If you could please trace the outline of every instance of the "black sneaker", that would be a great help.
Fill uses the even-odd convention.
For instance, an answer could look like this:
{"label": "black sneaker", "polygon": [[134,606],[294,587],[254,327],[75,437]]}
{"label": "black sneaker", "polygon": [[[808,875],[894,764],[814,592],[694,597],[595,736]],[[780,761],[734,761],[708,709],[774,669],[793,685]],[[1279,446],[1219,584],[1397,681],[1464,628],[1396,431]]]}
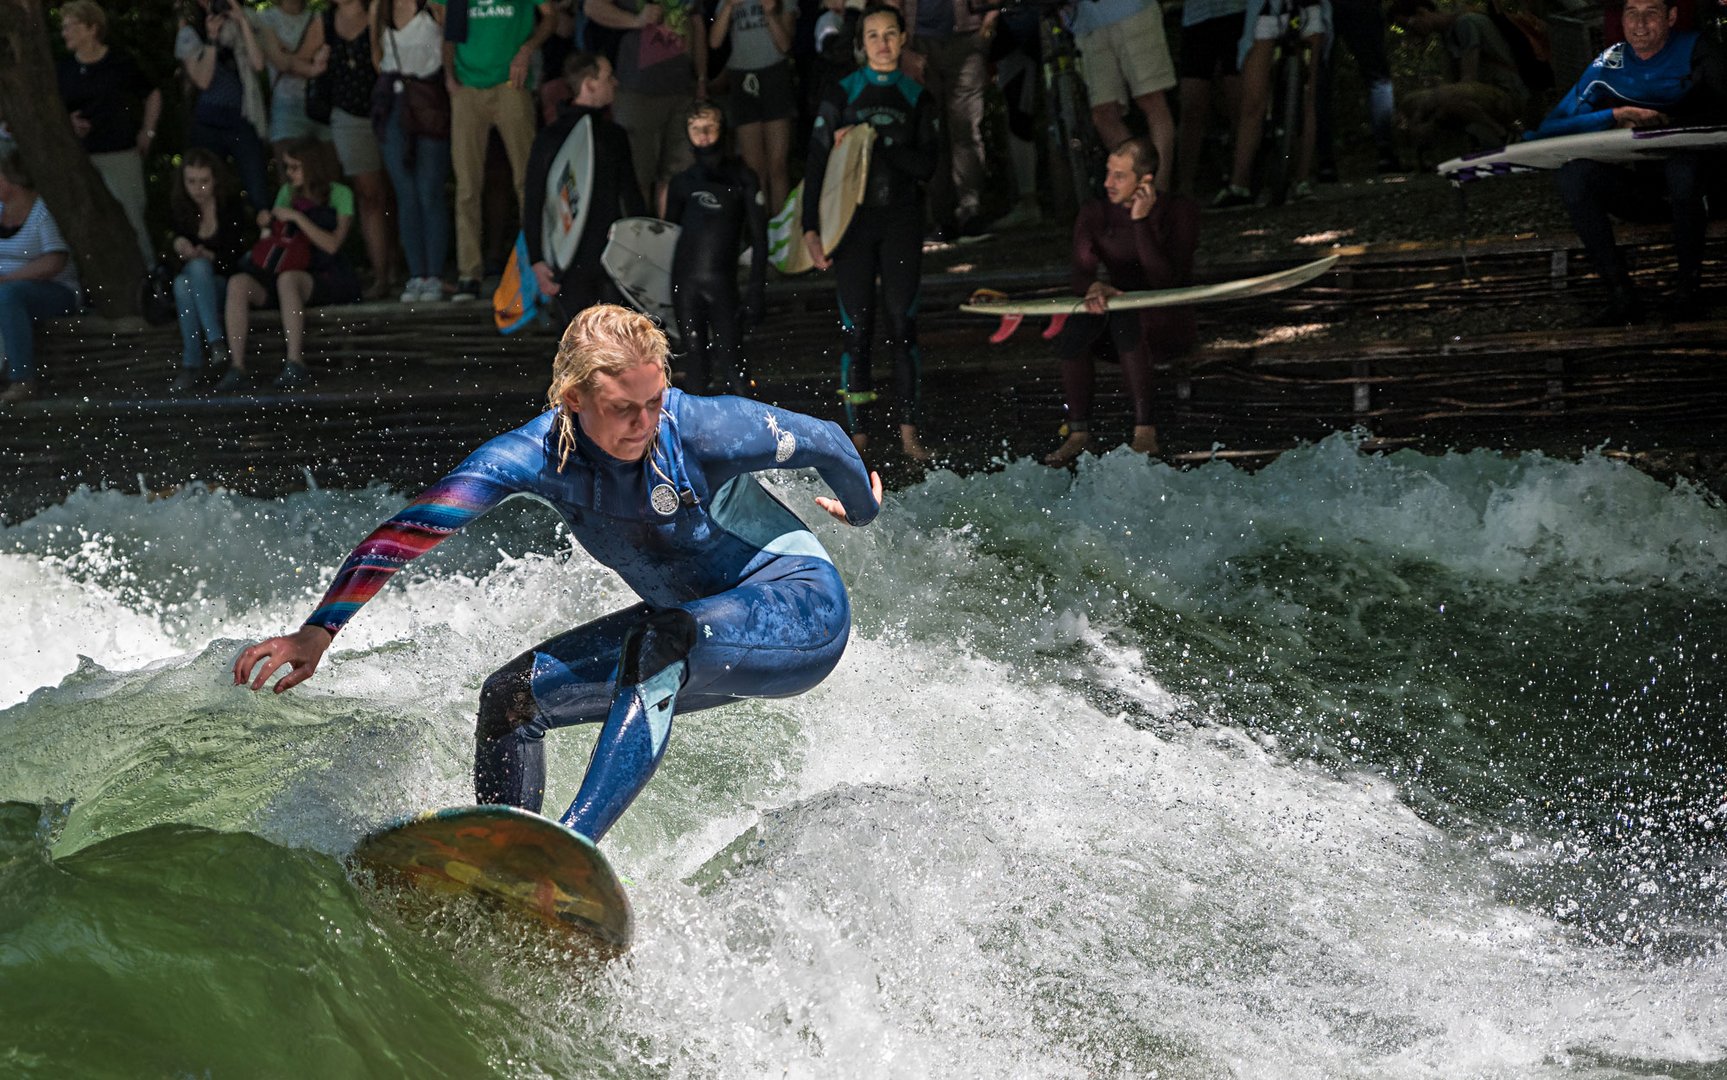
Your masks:
{"label": "black sneaker", "polygon": [[313,381],[308,368],[302,363],[289,362],[272,383],[273,388],[280,391],[295,391],[309,387]]}
{"label": "black sneaker", "polygon": [[228,394],[242,392],[249,380],[248,372],[242,368],[230,365],[211,389],[215,394]]}
{"label": "black sneaker", "polygon": [[458,302],[473,301],[479,299],[481,290],[480,281],[473,279],[462,279],[457,282],[454,292],[451,297],[451,301]]}
{"label": "black sneaker", "polygon": [[1227,185],[1219,190],[1207,208],[1214,210],[1224,210],[1244,208],[1255,205],[1254,197],[1249,189]]}
{"label": "black sneaker", "polygon": [[1675,322],[1692,322],[1706,320],[1710,314],[1709,305],[1704,299],[1698,289],[1681,287],[1672,294],[1666,306],[1668,317]]}
{"label": "black sneaker", "polygon": [[183,367],[178,371],[171,387],[175,393],[184,394],[192,392],[200,383],[203,372],[201,368]]}

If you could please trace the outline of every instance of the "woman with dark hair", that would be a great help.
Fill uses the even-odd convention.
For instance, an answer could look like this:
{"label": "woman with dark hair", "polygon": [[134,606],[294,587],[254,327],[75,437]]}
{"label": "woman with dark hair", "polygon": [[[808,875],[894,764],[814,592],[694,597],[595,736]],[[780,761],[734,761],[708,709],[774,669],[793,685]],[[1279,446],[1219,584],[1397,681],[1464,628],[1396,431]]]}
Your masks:
{"label": "woman with dark hair", "polygon": [[231,359],[228,370],[216,386],[217,393],[243,390],[247,381],[245,353],[251,307],[261,307],[273,298],[279,303],[288,362],[273,384],[279,390],[298,390],[312,381],[303,357],[305,308],[358,300],[360,293],[358,279],[339,251],[351,229],[354,213],[354,193],[337,179],[340,174],[325,145],[309,137],[289,143],[281,158],[288,182],[281,186],[272,210],[258,214],[258,225],[270,232],[240,264],[227,287],[226,324]]}
{"label": "woman with dark hair", "polygon": [[343,175],[351,181],[357,201],[361,234],[374,277],[366,298],[381,299],[387,295],[395,274],[395,249],[388,212],[389,186],[377,136],[371,123],[372,95],[377,78],[372,33],[373,12],[370,0],[336,0],[310,26],[290,66],[298,73],[311,77],[327,76],[330,81],[330,130]]}
{"label": "woman with dark hair", "polygon": [[172,250],[183,264],[172,285],[183,346],[181,367],[173,385],[175,392],[188,392],[195,387],[206,370],[206,346],[213,369],[224,365],[226,352],[222,312],[227,278],[233,274],[245,251],[248,228],[247,215],[232,174],[221,159],[209,150],[195,147],[185,153],[171,195],[171,213],[174,235]]}
{"label": "woman with dark hair", "polygon": [[34,398],[37,386],[33,346],[33,321],[74,313],[80,305],[80,286],[69,248],[15,150],[0,151],[0,345],[4,352],[8,386],[0,394],[0,403],[11,404]]}
{"label": "woman with dark hair", "polygon": [[[878,279],[887,327],[886,344],[893,354],[901,445],[908,458],[926,462],[931,456],[919,440],[921,361],[914,320],[920,292],[924,186],[934,175],[940,158],[939,105],[899,67],[905,37],[904,18],[896,8],[871,3],[857,24],[867,63],[835,86],[822,100],[811,134],[802,201],[804,240],[816,268],[835,267],[845,350],[841,362],[841,392],[847,427],[859,449],[865,449],[876,424],[870,362]],[[827,163],[831,151],[859,124],[876,130],[863,198],[830,262],[820,235],[820,210]]]}
{"label": "woman with dark hair", "polygon": [[208,149],[233,160],[250,204],[260,211],[268,206],[269,184],[263,138],[268,133],[266,108],[257,76],[265,67],[264,55],[248,20],[238,11],[234,0],[197,0],[179,26],[174,55],[181,62],[195,92],[187,144]]}

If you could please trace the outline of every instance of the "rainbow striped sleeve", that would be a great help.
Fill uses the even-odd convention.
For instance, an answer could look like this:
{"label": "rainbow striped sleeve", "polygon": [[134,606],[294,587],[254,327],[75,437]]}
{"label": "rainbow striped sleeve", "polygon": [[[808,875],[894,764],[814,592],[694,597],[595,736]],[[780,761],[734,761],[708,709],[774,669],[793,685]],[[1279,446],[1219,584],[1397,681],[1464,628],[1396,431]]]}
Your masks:
{"label": "rainbow striped sleeve", "polygon": [[305,624],[322,626],[333,635],[400,569],[503,500],[514,491],[495,480],[469,472],[457,472],[428,488],[405,508],[370,534],[346,559],[320,603]]}

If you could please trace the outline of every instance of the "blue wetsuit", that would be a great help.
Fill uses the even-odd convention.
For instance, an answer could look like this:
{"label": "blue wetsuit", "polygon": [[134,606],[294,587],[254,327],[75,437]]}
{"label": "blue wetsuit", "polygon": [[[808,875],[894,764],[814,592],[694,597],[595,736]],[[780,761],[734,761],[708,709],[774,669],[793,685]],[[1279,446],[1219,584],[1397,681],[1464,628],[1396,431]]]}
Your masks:
{"label": "blue wetsuit", "polygon": [[551,504],[589,555],[618,573],[645,602],[543,642],[490,676],[482,693],[476,736],[475,780],[477,801],[540,809],[546,781],[542,737],[550,728],[605,720],[579,794],[562,821],[597,842],[650,778],[665,748],[674,699],[682,712],[748,697],[791,696],[812,688],[837,665],[849,635],[850,609],[843,583],[825,550],[795,514],[765,490],[751,473],[772,468],[816,468],[858,526],[873,520],[878,508],[862,461],[839,426],[739,397],[704,398],[667,389],[656,443],[643,461],[624,462],[607,455],[581,431],[561,472],[556,409],[490,441],[354,549],[309,622],[335,633],[396,570],[504,499],[527,494]]}
{"label": "blue wetsuit", "polygon": [[[1679,275],[1677,296],[1694,298],[1699,288],[1707,218],[1704,193],[1707,157],[1699,152],[1674,152],[1630,167],[1581,159],[1570,161],[1558,171],[1558,186],[1573,224],[1609,290],[1611,301],[1602,322],[1616,322],[1637,316],[1629,269],[1614,239],[1611,218],[1646,222],[1671,217]],[[1616,126],[1613,108],[1631,105],[1664,113],[1679,123],[1720,123],[1727,115],[1727,82],[1719,49],[1695,31],[1674,32],[1663,47],[1650,58],[1640,58],[1626,41],[1603,50],[1528,139],[1611,130]]]}

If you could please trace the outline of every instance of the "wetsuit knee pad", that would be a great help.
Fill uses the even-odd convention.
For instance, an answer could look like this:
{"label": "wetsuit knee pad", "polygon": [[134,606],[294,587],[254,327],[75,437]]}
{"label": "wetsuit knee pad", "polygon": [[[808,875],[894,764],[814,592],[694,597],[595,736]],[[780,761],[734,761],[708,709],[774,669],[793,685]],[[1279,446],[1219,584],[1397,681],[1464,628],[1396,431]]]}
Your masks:
{"label": "wetsuit knee pad", "polygon": [[668,667],[687,658],[695,644],[697,632],[696,621],[690,613],[680,608],[667,608],[653,611],[632,627],[625,635],[620,655],[618,685],[622,687],[638,685]]}
{"label": "wetsuit knee pad", "polygon": [[530,652],[499,669],[486,679],[481,692],[476,725],[476,737],[483,739],[493,739],[510,735],[528,724],[538,716],[539,709],[532,692],[533,653]]}

